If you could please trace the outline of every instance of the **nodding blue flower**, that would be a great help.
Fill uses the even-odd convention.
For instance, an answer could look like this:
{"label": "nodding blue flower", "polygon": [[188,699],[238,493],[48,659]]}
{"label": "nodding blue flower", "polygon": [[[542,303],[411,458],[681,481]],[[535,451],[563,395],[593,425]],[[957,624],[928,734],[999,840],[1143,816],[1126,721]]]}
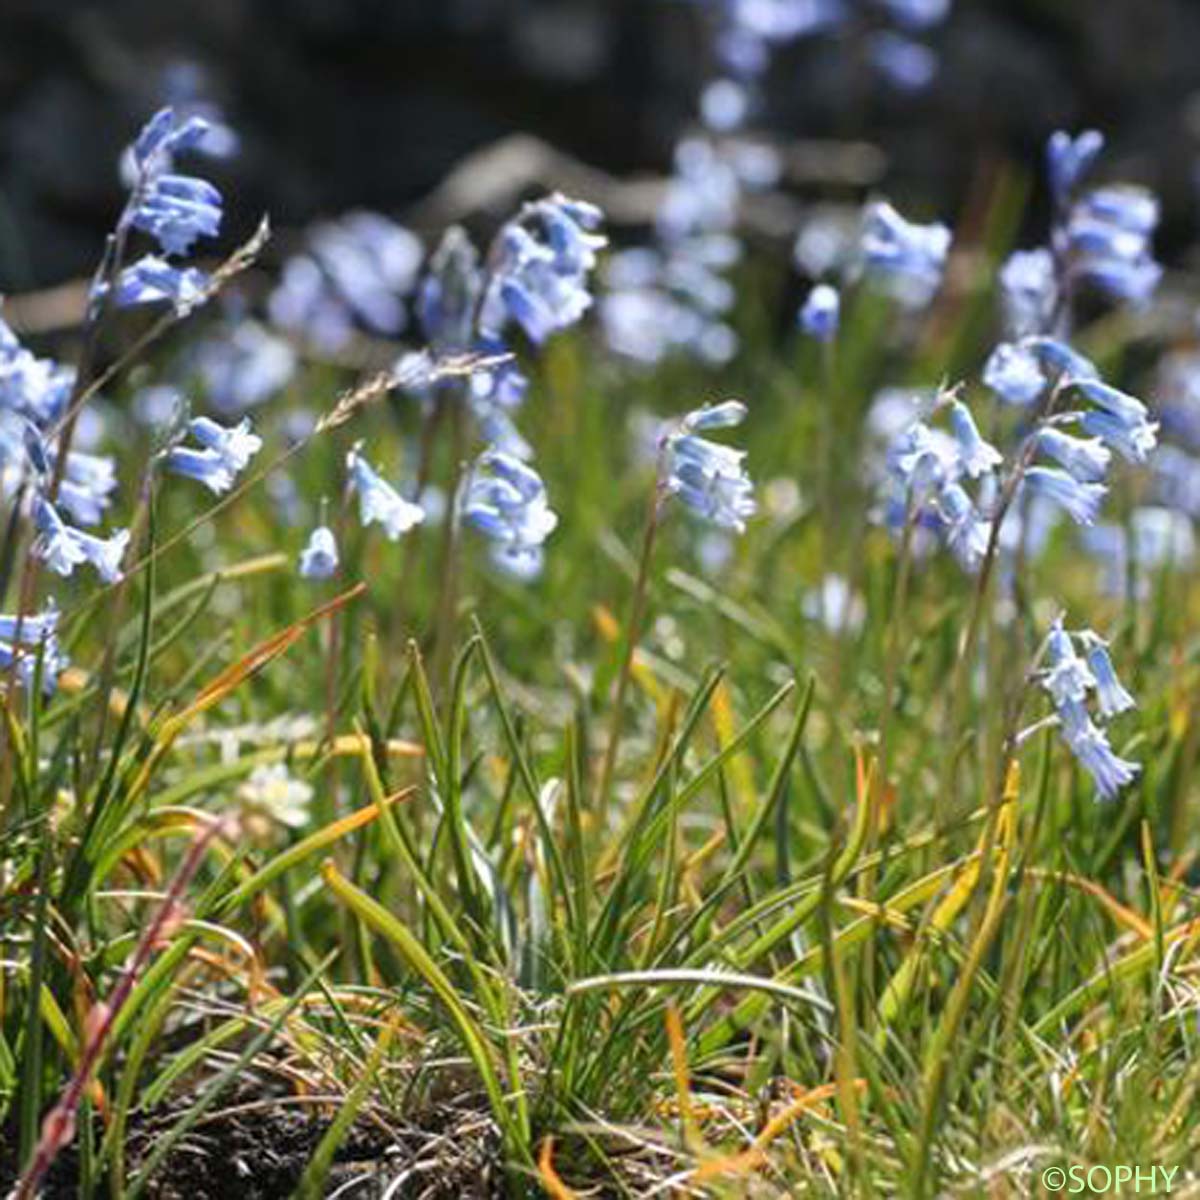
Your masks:
{"label": "nodding blue flower", "polygon": [[1081,423],[1087,432],[1099,437],[1129,461],[1137,463],[1144,462],[1157,443],[1158,424],[1148,421],[1148,409],[1140,400],[1096,379],[1074,381],[1074,386],[1101,410],[1088,411],[1081,419]]}
{"label": "nodding blue flower", "polygon": [[1074,277],[1093,284],[1118,299],[1138,304],[1147,300],[1161,279],[1162,269],[1152,256],[1151,238],[1158,221],[1159,209],[1157,200],[1143,189],[1131,187],[1110,187],[1091,192],[1075,205],[1061,237],[1069,259],[1069,269]]}
{"label": "nodding blue flower", "polygon": [[1100,374],[1094,363],[1061,340],[1046,336],[1038,336],[1027,339],[1025,344],[1036,354],[1043,367],[1054,372],[1063,383],[1076,383],[1100,380]]}
{"label": "nodding blue flower", "polygon": [[164,172],[143,183],[135,194],[136,202],[129,219],[131,225],[155,237],[166,255],[187,255],[198,237],[216,237],[220,230],[223,201],[219,190],[207,181],[191,176]]}
{"label": "nodding blue flower", "polygon": [[1125,426],[1132,427],[1147,423],[1148,411],[1146,405],[1135,397],[1101,381],[1097,377],[1092,379],[1075,379],[1071,383],[1091,401],[1115,417]]}
{"label": "nodding blue flower", "polygon": [[1114,799],[1124,788],[1135,780],[1140,772],[1140,765],[1120,757],[1114,752],[1105,732],[1089,720],[1076,726],[1063,726],[1064,739],[1074,755],[1092,777],[1101,798],[1107,800]]}
{"label": "nodding blue flower", "polygon": [[130,538],[129,530],[119,530],[106,539],[98,538],[67,525],[50,502],[38,495],[34,507],[35,524],[39,535],[34,545],[34,553],[59,575],[70,576],[76,567],[86,562],[93,566],[104,582],[111,583],[121,579],[120,567]]}
{"label": "nodding blue flower", "polygon": [[111,494],[117,487],[115,462],[110,458],[72,450],[68,455],[58,494],[58,502],[79,525],[98,525],[111,503]]}
{"label": "nodding blue flower", "polygon": [[1090,434],[1097,436],[1129,462],[1144,463],[1157,444],[1157,424],[1144,421],[1131,426],[1109,412],[1092,410],[1082,415],[1081,425]]}
{"label": "nodding blue flower", "polygon": [[216,495],[220,495],[228,491],[234,484],[236,475],[225,456],[213,449],[198,450],[188,447],[174,446],[161,455],[164,468],[171,472],[200,482]]}
{"label": "nodding blue flower", "polygon": [[947,543],[965,570],[973,571],[981,562],[987,551],[990,535],[990,523],[983,518],[963,488],[957,483],[951,482],[942,487],[937,494],[936,505],[938,514],[945,524],[944,535]]}
{"label": "nodding blue flower", "polygon": [[999,273],[999,280],[1006,327],[1010,337],[1019,338],[1039,333],[1050,328],[1059,296],[1056,267],[1052,253],[1045,246],[1027,251],[1016,251],[1009,256]]}
{"label": "nodding blue flower", "polygon": [[376,522],[382,525],[389,540],[394,541],[425,519],[425,512],[423,508],[402,498],[397,491],[372,469],[361,453],[361,443],[357,443],[348,453],[347,460],[350,487],[359,497],[360,519],[365,526]]}
{"label": "nodding blue flower", "polygon": [[1045,426],[1036,434],[1038,448],[1048,454],[1077,479],[1086,482],[1098,482],[1105,477],[1111,461],[1111,454],[1100,438],[1078,438],[1051,426]]}
{"label": "nodding blue flower", "polygon": [[1097,130],[1087,130],[1073,138],[1063,130],[1053,133],[1047,143],[1047,165],[1052,195],[1059,205],[1065,204],[1084,176],[1088,172],[1104,146],[1104,137]]}
{"label": "nodding blue flower", "polygon": [[210,131],[210,123],[202,117],[194,116],[181,120],[172,107],[164,107],[155,113],[141,130],[132,147],[135,163],[141,173],[152,174],[168,165],[172,155],[188,150],[196,149]]}
{"label": "nodding blue flower", "polygon": [[836,337],[839,323],[840,299],[837,290],[828,284],[819,284],[812,288],[798,314],[798,323],[805,334],[821,342],[830,342]]}
{"label": "nodding blue flower", "polygon": [[485,337],[499,337],[510,319],[520,325],[532,342],[541,343],[553,333],[575,323],[592,303],[587,277],[596,260],[596,251],[607,243],[605,237],[592,232],[600,224],[601,214],[597,207],[556,194],[527,205],[502,229],[479,316],[479,330]]}
{"label": "nodding blue flower", "polygon": [[1091,630],[1085,630],[1079,634],[1091,672],[1094,677],[1099,710],[1103,717],[1110,718],[1135,707],[1136,702],[1130,693],[1120,683],[1108,652],[1108,644]]}
{"label": "nodding blue flower", "polygon": [[158,256],[147,255],[122,271],[117,280],[114,290],[114,299],[118,306],[127,307],[150,303],[169,302],[179,316],[186,315],[207,299],[209,276],[198,268],[177,268]]}
{"label": "nodding blue flower", "polygon": [[982,376],[983,383],[1005,401],[1011,404],[1022,406],[1032,405],[1041,395],[1047,386],[1047,379],[1039,363],[1038,357],[1026,345],[1000,342],[993,350],[985,364]]}
{"label": "nodding blue flower", "polygon": [[63,521],[52,504],[39,495],[34,504],[34,518],[38,536],[33,548],[34,554],[43,561],[56,573],[65,577],[72,575],[75,568],[87,561],[87,555],[75,535],[75,531]]}
{"label": "nodding blue flower", "polygon": [[1042,496],[1058,505],[1078,524],[1089,525],[1094,523],[1107,488],[1102,484],[1090,482],[1081,482],[1065,471],[1053,467],[1031,466],[1025,473],[1024,484],[1033,494]]}
{"label": "nodding blue flower", "polygon": [[226,427],[211,419],[203,416],[192,419],[189,423],[188,429],[192,437],[204,447],[219,454],[234,475],[244,470],[251,459],[262,447],[262,438],[252,432],[250,419],[244,418],[236,426]]}
{"label": "nodding blue flower", "polygon": [[558,524],[558,517],[549,506],[545,486],[538,473],[519,459],[492,447],[481,455],[473,468],[463,501],[464,519],[493,541],[495,560],[516,574],[527,577],[536,573],[541,564],[542,545]]}
{"label": "nodding blue flower", "polygon": [[719,527],[744,532],[746,519],[757,511],[752,484],[744,468],[745,452],[697,436],[697,432],[731,427],[740,423],[746,415],[746,406],[738,401],[727,401],[717,405],[703,407],[688,414],[673,431],[667,434],[663,444],[665,475],[663,486],[668,494],[677,496],[692,511]]}
{"label": "nodding blue flower", "polygon": [[969,477],[975,478],[990,471],[1002,463],[1002,455],[980,435],[968,408],[958,400],[952,400],[949,405],[951,426],[958,445],[962,468]]}
{"label": "nodding blue flower", "polygon": [[1052,628],[1046,643],[1047,670],[1042,673],[1042,685],[1052,698],[1064,742],[1092,777],[1102,798],[1111,799],[1139,773],[1139,766],[1118,757],[1113,751],[1105,733],[1095,722],[1087,707],[1087,698],[1093,690],[1097,695],[1097,706],[1102,719],[1107,719],[1133,706],[1135,702],[1117,681],[1104,641],[1088,629],[1076,635],[1085,650],[1083,659],[1076,653],[1072,637],[1063,627],[1059,618]]}
{"label": "nodding blue flower", "polygon": [[919,492],[929,488],[938,488],[955,479],[961,471],[962,464],[958,445],[955,440],[939,429],[932,429],[921,421],[914,421],[901,431],[889,445],[887,458],[889,471],[905,489]]}
{"label": "nodding blue flower", "polygon": [[866,273],[882,280],[894,298],[907,307],[920,308],[928,304],[940,287],[951,240],[950,229],[939,223],[920,225],[906,221],[889,203],[878,201],[869,205],[864,212],[860,248]]}
{"label": "nodding blue flower", "polygon": [[105,583],[114,583],[122,578],[121,564],[124,558],[130,538],[129,530],[122,529],[113,533],[107,538],[100,538],[79,530],[74,530],[74,535],[82,548],[86,559],[95,569]]}
{"label": "nodding blue flower", "polygon": [[1058,707],[1070,701],[1081,705],[1086,700],[1089,692],[1097,683],[1087,662],[1076,653],[1071,636],[1064,628],[1060,617],[1055,622],[1047,639],[1046,654],[1048,666],[1043,679],[1043,686]]}
{"label": "nodding blue flower", "polygon": [[299,563],[299,573],[302,577],[310,579],[327,579],[335,574],[339,565],[339,559],[335,536],[329,527],[322,525],[313,530],[305,547],[301,553]]}
{"label": "nodding blue flower", "polygon": [[429,260],[428,270],[418,289],[416,304],[419,322],[428,342],[441,353],[462,353],[470,348],[475,336],[475,320],[484,282],[479,266],[479,254],[465,231],[456,225],[446,231],[437,249]]}

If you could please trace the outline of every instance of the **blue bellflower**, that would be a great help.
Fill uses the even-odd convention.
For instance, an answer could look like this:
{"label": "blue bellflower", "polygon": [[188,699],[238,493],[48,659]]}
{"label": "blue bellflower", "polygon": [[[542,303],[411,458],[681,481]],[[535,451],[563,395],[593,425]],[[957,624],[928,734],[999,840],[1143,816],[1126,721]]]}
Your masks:
{"label": "blue bellflower", "polygon": [[66,576],[73,574],[75,567],[87,563],[91,564],[105,583],[114,583],[122,577],[121,565],[130,537],[129,530],[118,530],[107,538],[98,538],[66,524],[51,503],[39,495],[34,503],[34,518],[38,536],[34,544],[34,553],[59,575]]}
{"label": "blue bellflower", "polygon": [[1076,653],[1073,639],[1059,621],[1055,622],[1046,642],[1047,667],[1042,676],[1043,686],[1053,701],[1062,738],[1072,753],[1093,778],[1100,798],[1111,799],[1136,778],[1141,767],[1116,755],[1105,732],[1093,718],[1088,708],[1088,698],[1096,693],[1099,717],[1106,720],[1134,706],[1133,699],[1117,680],[1104,641],[1089,629],[1076,634],[1084,652],[1083,658]]}
{"label": "blue bellflower", "polygon": [[878,201],[869,205],[864,213],[860,249],[866,274],[881,280],[891,295],[906,307],[922,308],[930,302],[940,286],[951,241],[950,229],[939,223],[920,225],[906,221],[889,203]]}
{"label": "blue bellflower", "polygon": [[840,299],[837,290],[828,284],[819,284],[812,288],[798,314],[798,323],[804,333],[820,342],[830,342],[836,337],[839,321]]}
{"label": "blue bellflower", "polygon": [[336,573],[339,565],[339,559],[335,536],[329,527],[322,525],[313,530],[305,547],[301,553],[299,563],[299,573],[304,579],[328,579]]}
{"label": "blue bellflower", "polygon": [[405,500],[395,489],[373,470],[361,453],[361,443],[354,446],[347,455],[350,488],[359,496],[360,521],[365,525],[376,523],[382,525],[389,540],[395,541],[425,519],[425,511],[418,505]]}
{"label": "blue bellflower", "polygon": [[740,425],[747,413],[746,406],[739,401],[731,400],[690,412],[666,438],[664,446],[666,472],[665,487],[668,494],[675,495],[691,510],[714,525],[740,533],[745,531],[745,521],[757,511],[752,484],[744,468],[745,453],[696,435],[702,432]]}
{"label": "blue bellflower", "polygon": [[534,576],[541,568],[544,541],[558,525],[558,517],[549,506],[544,483],[534,470],[519,459],[493,447],[483,453],[477,461],[463,499],[463,518],[493,542],[493,558],[499,565],[522,577]]}

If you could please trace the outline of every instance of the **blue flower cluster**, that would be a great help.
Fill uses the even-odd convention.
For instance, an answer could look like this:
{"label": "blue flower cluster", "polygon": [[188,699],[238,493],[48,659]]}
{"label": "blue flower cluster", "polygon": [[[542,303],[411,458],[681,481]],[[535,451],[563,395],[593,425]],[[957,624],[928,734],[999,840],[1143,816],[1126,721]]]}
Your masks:
{"label": "blue flower cluster", "polygon": [[57,676],[68,666],[68,660],[59,648],[57,637],[58,611],[49,600],[40,615],[29,614],[22,617],[0,615],[0,673],[15,668],[24,688],[32,688],[38,668],[40,653],[43,687],[47,692],[53,689]]}
{"label": "blue flower cluster", "polygon": [[[1112,664],[1106,643],[1092,631],[1084,630],[1073,634],[1065,630],[1060,619],[1051,629],[1045,648],[1046,668],[1042,674],[1042,686],[1052,700],[1062,738],[1077,759],[1091,775],[1101,798],[1111,799],[1136,778],[1140,766],[1118,756],[1113,750],[1102,724],[1135,706],[1135,700],[1120,683]],[[1094,699],[1095,720],[1088,700]]]}
{"label": "blue flower cluster", "polygon": [[[888,449],[887,462],[892,488],[886,507],[891,524],[917,523],[941,537],[965,569],[973,571],[979,567],[988,548],[991,523],[987,510],[999,494],[994,473],[1004,460],[998,451],[980,435],[968,407],[951,395],[938,396],[934,413],[948,413],[949,431],[917,418],[903,430]],[[973,481],[978,481],[974,499],[967,489]]]}
{"label": "blue flower cluster", "polygon": [[747,521],[757,510],[752,484],[744,466],[745,452],[700,436],[704,432],[738,426],[746,418],[747,408],[741,401],[729,400],[692,411],[667,432],[663,442],[663,487],[665,494],[676,497],[690,510],[718,528],[743,533]]}
{"label": "blue flower cluster", "polygon": [[[130,535],[122,529],[103,539],[67,523],[59,512],[60,508],[81,526],[96,526],[102,521],[117,485],[115,464],[111,458],[73,449],[66,454],[54,504],[45,496],[56,470],[59,452],[52,435],[66,413],[74,388],[75,373],[49,359],[38,358],[24,347],[8,325],[0,319],[0,496],[13,500],[27,486],[33,497],[30,509],[38,534],[32,549],[60,575],[70,575],[78,564],[91,563],[106,582],[120,578],[120,562]],[[46,662],[51,665],[57,660],[51,655]]]}
{"label": "blue flower cluster", "polygon": [[280,281],[268,299],[268,313],[275,327],[302,338],[322,353],[335,353],[347,345],[360,325],[375,337],[397,337],[407,326],[407,304],[417,280],[423,257],[421,241],[410,230],[375,212],[355,211],[339,219],[318,224],[307,234],[305,251],[286,260]]}
{"label": "blue flower cluster", "polygon": [[[142,130],[132,148],[132,184],[129,198],[117,226],[118,246],[132,228],[143,231],[158,241],[161,253],[147,255],[119,272],[113,290],[115,302],[121,306],[168,302],[183,316],[207,298],[209,279],[198,267],[179,267],[169,260],[188,255],[197,238],[218,236],[224,208],[221,193],[209,181],[174,171],[175,156],[198,147],[210,130],[207,120],[196,115],[182,120],[170,106],[155,114]],[[96,299],[103,295],[108,281],[101,278],[94,293]]]}
{"label": "blue flower cluster", "polygon": [[1158,200],[1146,189],[1129,185],[1104,186],[1081,193],[1080,186],[1103,149],[1103,137],[1092,129],[1073,138],[1061,131],[1052,136],[1047,147],[1048,168],[1057,217],[1052,236],[1052,250],[1062,265],[1063,283],[1069,289],[1077,283],[1089,284],[1115,299],[1138,303],[1148,300],[1161,278],[1161,267],[1153,258],[1151,240],[1159,218]]}
{"label": "blue flower cluster", "polygon": [[480,456],[474,465],[463,500],[464,519],[491,540],[494,562],[518,577],[526,578],[540,573],[543,557],[542,545],[558,524],[558,517],[549,506],[545,486],[537,472],[518,458],[497,449],[490,449]]}
{"label": "blue flower cluster", "polygon": [[249,419],[244,419],[236,426],[226,427],[207,417],[197,417],[188,422],[187,431],[198,444],[199,448],[176,444],[164,451],[161,457],[165,470],[200,482],[217,496],[228,491],[262,445],[262,439],[252,432]]}
{"label": "blue flower cluster", "polygon": [[864,211],[859,249],[862,271],[869,280],[877,281],[898,303],[907,308],[920,309],[929,304],[940,287],[951,242],[951,233],[947,227],[939,223],[921,225],[907,221],[887,201],[874,201]]}

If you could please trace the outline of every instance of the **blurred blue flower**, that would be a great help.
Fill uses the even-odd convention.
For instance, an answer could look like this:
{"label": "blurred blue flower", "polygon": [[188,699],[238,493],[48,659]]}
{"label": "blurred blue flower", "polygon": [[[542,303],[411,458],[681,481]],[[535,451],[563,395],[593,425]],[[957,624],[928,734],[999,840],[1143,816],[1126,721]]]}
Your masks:
{"label": "blurred blue flower", "polygon": [[819,284],[812,288],[798,314],[798,323],[805,334],[819,341],[830,342],[836,337],[839,321],[840,299],[837,290],[828,284]]}
{"label": "blurred blue flower", "polygon": [[1157,424],[1149,421],[1147,408],[1141,401],[1097,379],[1074,380],[1073,385],[1098,407],[1100,411],[1092,410],[1082,416],[1081,424],[1088,433],[1097,436],[1129,461],[1139,463],[1144,462],[1157,443]]}
{"label": "blurred blue flower", "polygon": [[221,324],[214,333],[194,345],[185,363],[198,374],[204,385],[206,395],[213,408],[224,416],[234,417],[269,400],[288,384],[296,370],[297,356],[291,345],[254,320],[244,318],[230,320]]}
{"label": "blurred blue flower", "polygon": [[1137,703],[1132,696],[1121,684],[1116,674],[1109,655],[1107,643],[1092,631],[1084,630],[1078,636],[1084,648],[1086,659],[1094,679],[1099,710],[1103,717],[1110,718],[1135,707]]}
{"label": "blurred blue flower", "polygon": [[106,539],[98,538],[67,525],[50,502],[39,495],[34,504],[34,518],[38,536],[34,544],[34,553],[54,571],[62,576],[70,576],[78,565],[90,562],[105,583],[115,582],[121,578],[120,565],[130,538],[129,530],[119,530]]}
{"label": "blurred blue flower", "polygon": [[1090,283],[1117,299],[1135,303],[1145,302],[1158,284],[1163,271],[1152,255],[1151,238],[1158,221],[1159,209],[1157,200],[1144,189],[1126,186],[1099,189],[1087,194],[1073,206],[1062,237],[1071,274],[1076,279]]}
{"label": "blurred blue flower", "polygon": [[262,438],[252,432],[250,420],[246,417],[235,426],[225,427],[210,418],[201,416],[191,420],[188,425],[188,433],[202,446],[220,456],[233,475],[240,474],[262,447]]}
{"label": "blurred blue flower", "polygon": [[164,452],[161,457],[164,469],[172,473],[200,482],[216,495],[220,495],[232,488],[237,475],[224,455],[213,449],[198,450],[190,447],[176,446]]}
{"label": "blurred blue flower", "polygon": [[1077,479],[1084,482],[1097,482],[1105,478],[1111,459],[1111,454],[1099,438],[1078,438],[1050,425],[1039,430],[1037,436],[1038,448],[1048,454]]}
{"label": "blurred blue flower", "polygon": [[463,498],[463,518],[493,542],[493,556],[496,562],[520,577],[530,577],[540,571],[543,543],[558,525],[558,517],[549,506],[544,484],[538,473],[519,459],[493,447],[484,452],[475,464]]}
{"label": "blurred blue flower", "polygon": [[1046,148],[1048,172],[1052,195],[1059,206],[1066,203],[1105,145],[1103,136],[1096,130],[1087,130],[1073,138],[1064,131],[1057,131],[1051,135]]}
{"label": "blurred blue flower", "polygon": [[940,287],[951,239],[950,229],[940,223],[918,225],[905,220],[888,202],[876,201],[867,206],[863,218],[860,251],[867,276],[880,279],[894,298],[907,307],[920,308],[928,304]]}
{"label": "blurred blue flower", "polygon": [[37,670],[39,652],[42,660],[42,688],[47,694],[54,690],[58,676],[69,665],[69,661],[60,649],[56,635],[59,613],[52,601],[48,601],[40,614],[29,613],[19,619],[15,616],[0,615],[0,671],[6,672],[15,666],[22,685],[28,689],[33,685]]}
{"label": "blurred blue flower", "polygon": [[556,194],[523,206],[517,216],[503,227],[498,238],[479,315],[478,330],[485,337],[499,338],[508,322],[515,321],[535,344],[543,343],[551,334],[575,324],[592,303],[587,278],[596,261],[596,252],[607,243],[604,237],[592,232],[601,222],[601,212],[594,206]]}
{"label": "blurred blue flower", "polygon": [[1025,473],[1023,484],[1033,494],[1045,497],[1063,509],[1077,525],[1092,525],[1098,514],[1100,504],[1107,490],[1103,484],[1080,481],[1067,472],[1054,467],[1030,466]]}
{"label": "blurred blue flower", "polygon": [[985,364],[981,379],[985,385],[1008,403],[1021,406],[1031,405],[1041,396],[1048,382],[1041,368],[1037,355],[1028,347],[1019,343],[1000,343],[995,347]]}
{"label": "blurred blue flower", "polygon": [[475,338],[475,323],[484,282],[480,268],[478,252],[465,231],[459,227],[452,227],[445,232],[437,249],[430,259],[427,271],[418,289],[417,310],[421,328],[430,345],[442,353],[463,353],[470,348]]}
{"label": "blurred blue flower", "polygon": [[1112,799],[1135,778],[1140,769],[1137,764],[1119,758],[1113,751],[1106,734],[1093,720],[1087,706],[1088,696],[1095,690],[1098,698],[1097,708],[1102,719],[1107,719],[1133,706],[1134,701],[1117,680],[1104,641],[1088,629],[1077,634],[1084,651],[1084,658],[1077,655],[1072,637],[1063,627],[1060,619],[1052,627],[1045,646],[1047,667],[1042,676],[1042,685],[1051,697],[1056,711],[1061,734],[1067,746],[1092,777],[1102,799]]}
{"label": "blurred blue flower", "polygon": [[1003,460],[1002,455],[980,435],[969,409],[958,400],[951,400],[949,406],[951,428],[957,442],[962,469],[970,478],[975,478],[999,466]]}
{"label": "blurred blue flower", "polygon": [[366,526],[376,522],[382,525],[389,540],[394,541],[425,519],[425,512],[421,507],[402,498],[397,491],[372,469],[361,453],[361,443],[357,443],[348,453],[347,460],[350,487],[359,497],[360,521]]}
{"label": "blurred blue flower", "polygon": [[1016,339],[1045,332],[1051,327],[1059,295],[1057,274],[1053,256],[1044,246],[1031,250],[1019,250],[1012,253],[1001,268],[999,279],[1006,328],[1009,336]]}
{"label": "blurred blue flower", "polygon": [[305,547],[301,553],[299,563],[299,573],[302,577],[310,579],[327,579],[335,574],[339,565],[339,559],[335,536],[329,527],[322,525],[313,530]]}
{"label": "blurred blue flower", "polygon": [[123,270],[118,277],[114,290],[114,300],[121,308],[150,303],[169,302],[180,316],[185,315],[207,299],[208,274],[196,268],[177,268],[158,256],[147,255]]}
{"label": "blurred blue flower", "polygon": [[198,237],[215,237],[219,234],[222,217],[222,198],[216,187],[202,179],[184,175],[165,173],[145,180],[139,185],[129,219],[131,225],[155,237],[166,255],[187,255]]}
{"label": "blurred blue flower", "polygon": [[746,519],[757,511],[752,484],[744,468],[745,452],[696,436],[700,432],[736,426],[744,420],[747,410],[743,403],[733,400],[695,410],[688,414],[665,439],[665,487],[668,494],[676,496],[692,511],[720,528],[744,532]]}
{"label": "blurred blue flower", "polygon": [[407,303],[418,278],[423,252],[421,241],[410,231],[378,213],[359,210],[315,226],[308,232],[306,251],[287,260],[279,283],[268,299],[268,311],[272,322],[279,328],[303,337],[325,352],[335,352],[347,344],[359,322],[373,335],[392,337],[402,332],[407,323]]}

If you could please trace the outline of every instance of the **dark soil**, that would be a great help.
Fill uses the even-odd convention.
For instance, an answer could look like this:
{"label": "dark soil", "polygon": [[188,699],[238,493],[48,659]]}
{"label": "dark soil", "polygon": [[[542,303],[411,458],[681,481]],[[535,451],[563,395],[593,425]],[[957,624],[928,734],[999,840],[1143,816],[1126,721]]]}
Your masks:
{"label": "dark soil", "polygon": [[[235,1103],[226,1111],[205,1116],[173,1151],[145,1190],[150,1200],[283,1200],[292,1196],[307,1164],[332,1118],[304,1107],[281,1104],[247,1110]],[[391,1194],[398,1200],[418,1196],[432,1200],[491,1200],[504,1195],[491,1128],[483,1125],[472,1139],[465,1139],[459,1111],[451,1117],[388,1131],[373,1122],[359,1122],[344,1139],[326,1181],[325,1194],[344,1200],[377,1200],[402,1174],[409,1177]],[[180,1117],[176,1109],[133,1120],[126,1150],[127,1177],[131,1177],[155,1143]],[[75,1200],[79,1193],[78,1149],[70,1147],[55,1161],[42,1192],[43,1200]],[[0,1195],[6,1195],[15,1178],[15,1139],[12,1128],[0,1130]],[[96,1189],[97,1200],[103,1200],[108,1191],[102,1182]]]}

